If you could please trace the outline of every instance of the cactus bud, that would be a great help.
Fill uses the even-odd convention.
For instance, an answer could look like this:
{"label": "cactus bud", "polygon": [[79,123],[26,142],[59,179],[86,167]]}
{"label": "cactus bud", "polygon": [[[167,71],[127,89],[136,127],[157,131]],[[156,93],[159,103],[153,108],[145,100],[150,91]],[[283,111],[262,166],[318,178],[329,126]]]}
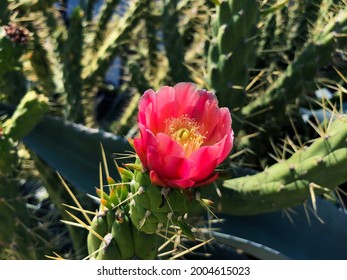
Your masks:
{"label": "cactus bud", "polygon": [[3,27],[7,37],[13,42],[16,43],[24,44],[28,43],[30,35],[30,34],[29,30],[23,27],[19,26],[15,23],[10,23],[10,24]]}

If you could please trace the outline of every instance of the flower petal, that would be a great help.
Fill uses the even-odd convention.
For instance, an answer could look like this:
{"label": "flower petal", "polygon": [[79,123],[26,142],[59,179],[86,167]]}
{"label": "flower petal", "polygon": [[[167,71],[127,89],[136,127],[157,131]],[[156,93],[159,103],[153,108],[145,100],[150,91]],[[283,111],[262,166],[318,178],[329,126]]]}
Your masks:
{"label": "flower petal", "polygon": [[156,136],[156,139],[158,143],[158,148],[161,154],[165,156],[170,155],[174,155],[178,157],[184,157],[185,155],[185,153],[181,145],[177,143],[177,142],[173,140],[166,134],[162,133],[158,133]]}
{"label": "flower petal", "polygon": [[187,179],[181,179],[177,180],[170,180],[167,182],[167,186],[173,188],[185,189],[193,187],[195,183],[193,180]]}
{"label": "flower petal", "polygon": [[210,176],[202,181],[198,182],[195,183],[194,187],[199,187],[205,185],[211,184],[212,183],[218,179],[219,175],[218,173],[212,173]]}
{"label": "flower petal", "polygon": [[195,181],[200,181],[204,179],[210,175],[212,173],[213,173],[217,165],[218,156],[220,153],[220,148],[217,146],[204,146],[206,147],[202,147],[193,153],[190,158],[191,166],[190,172],[189,174],[189,178]]}
{"label": "flower petal", "polygon": [[192,187],[195,183],[195,182],[189,179],[168,180],[162,181],[161,177],[160,179],[156,172],[152,170],[151,172],[150,170],[150,179],[153,184],[156,185],[164,187],[176,188],[180,189],[184,189]]}
{"label": "flower petal", "polygon": [[[233,136],[233,132],[231,128],[231,116],[229,110],[226,108],[220,108],[219,110],[218,108],[218,112],[215,116],[214,114],[215,119],[214,119],[216,124],[213,130],[209,131],[209,133],[205,140],[204,145],[212,145],[222,140],[224,136],[231,133]],[[204,118],[201,122],[209,122],[209,120]]]}
{"label": "flower petal", "polygon": [[166,187],[166,184],[162,181],[161,180],[158,176],[156,172],[153,170],[151,170],[149,174],[150,175],[150,179],[152,183],[152,184],[164,187]]}
{"label": "flower petal", "polygon": [[169,155],[171,156],[166,156],[164,159],[165,170],[165,174],[168,179],[172,179],[187,178],[187,177],[189,173],[189,161],[185,158]]}
{"label": "flower petal", "polygon": [[175,85],[174,87],[176,98],[176,116],[174,117],[178,117],[184,115],[191,115],[192,112],[195,106],[199,99],[199,95],[196,91],[196,86],[192,83],[187,83],[183,82]]}
{"label": "flower petal", "polygon": [[164,132],[166,123],[166,120],[173,117],[173,116],[177,115],[176,110],[177,112],[176,101],[176,96],[175,91],[173,87],[165,86],[160,89],[157,93],[156,98],[157,96],[157,126],[158,132]]}

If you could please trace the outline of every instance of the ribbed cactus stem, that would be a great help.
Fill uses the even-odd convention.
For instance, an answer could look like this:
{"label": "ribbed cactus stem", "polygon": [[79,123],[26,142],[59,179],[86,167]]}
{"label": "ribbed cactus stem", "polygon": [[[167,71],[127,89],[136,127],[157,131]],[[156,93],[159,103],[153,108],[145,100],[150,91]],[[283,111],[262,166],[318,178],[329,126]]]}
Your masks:
{"label": "ribbed cactus stem", "polygon": [[310,36],[313,26],[316,26],[316,21],[320,14],[320,7],[322,0],[311,0],[307,1],[297,1],[302,3],[297,4],[296,10],[299,15],[297,16],[292,16],[290,25],[294,27],[291,28],[292,32],[288,32],[288,39],[287,41],[289,46],[294,48],[299,49],[306,43]]}
{"label": "ribbed cactus stem", "polygon": [[33,39],[33,46],[34,50],[30,58],[30,62],[32,67],[39,82],[42,86],[46,92],[52,93],[56,92],[55,88],[56,88],[54,79],[53,78],[53,71],[49,56],[49,53],[44,47],[41,43],[40,37],[36,34],[34,34]]}
{"label": "ribbed cactus stem", "polygon": [[103,77],[106,72],[116,56],[121,45],[129,36],[130,31],[137,23],[140,18],[141,13],[145,3],[145,0],[133,0],[129,5],[128,9],[117,24],[117,25],[109,35],[100,47],[98,51],[92,59],[85,68],[85,73],[84,71],[83,76],[88,84],[93,84],[98,78]]}
{"label": "ribbed cactus stem", "polygon": [[184,50],[183,39],[178,27],[180,14],[177,6],[179,1],[176,0],[172,1],[164,1],[165,3],[163,8],[162,19],[164,33],[163,40],[168,60],[169,68],[169,82],[174,83],[185,81],[190,81],[188,69],[186,67],[184,63],[184,58],[185,54]]}
{"label": "ribbed cactus stem", "polygon": [[187,238],[194,240],[195,238],[188,221],[190,215],[203,212],[208,207],[208,203],[202,197],[198,190],[184,190],[174,189],[157,186],[152,184],[147,171],[144,171],[138,158],[133,164],[125,164],[126,168],[119,167],[118,170],[121,176],[122,182],[117,184],[112,178],[108,178],[109,192],[107,193],[102,189],[97,189],[97,194],[100,198],[101,205],[98,212],[93,219],[88,237],[88,250],[92,258],[101,259],[131,259],[135,258],[144,259],[153,259],[157,258],[161,232],[167,233],[171,230],[175,230],[180,229]]}
{"label": "ribbed cactus stem", "polygon": [[335,34],[345,31],[347,24],[347,9],[343,9],[331,22],[325,26],[324,30],[315,36],[303,49],[292,63],[291,62],[281,76],[267,89],[265,93],[255,100],[242,108],[242,114],[245,119],[255,125],[265,128],[270,131],[272,128],[279,127],[286,115],[286,106],[302,94],[315,88],[314,78],[319,68],[323,66],[330,61],[332,52],[335,42]]}
{"label": "ribbed cactus stem", "polygon": [[257,1],[253,0],[241,1],[233,1],[221,1],[221,4],[216,7],[216,14],[212,24],[212,39],[209,47],[208,56],[208,73],[207,82],[211,89],[215,91],[220,104],[231,109],[237,108],[243,106],[246,101],[245,88],[249,80],[249,68],[253,66],[255,61],[254,41],[254,37],[257,32],[256,26],[259,16],[259,10]]}
{"label": "ribbed cactus stem", "polygon": [[67,119],[80,123],[83,122],[82,109],[82,79],[81,75],[82,71],[82,54],[84,43],[83,29],[84,23],[84,13],[81,8],[77,7],[75,9],[70,17],[70,22],[68,30],[68,35],[64,45],[63,57],[62,58],[63,64],[64,86],[67,96],[67,102],[65,108]]}
{"label": "ribbed cactus stem", "polygon": [[91,227],[87,240],[89,256],[93,259],[100,259],[104,260],[117,259],[125,260],[132,259],[155,259],[157,255],[159,237],[154,232],[150,234],[144,233],[134,226],[131,219],[132,213],[130,209],[130,200],[132,196],[128,191],[127,185],[132,178],[133,174],[128,170],[121,168],[119,169],[122,176],[122,183],[117,183],[110,177],[108,178],[109,188],[108,194],[102,189],[97,189],[97,193],[100,198],[101,204],[99,210],[92,220]]}
{"label": "ribbed cactus stem", "polygon": [[134,197],[130,207],[131,217],[132,222],[138,230],[148,234],[152,234],[156,232],[174,225],[179,225],[178,221],[185,223],[183,217],[187,217],[193,211],[203,211],[201,204],[201,198],[199,190],[183,190],[167,188],[152,185],[149,176],[147,172],[140,170],[134,170],[134,178],[131,182],[131,191]]}
{"label": "ribbed cactus stem", "polygon": [[16,149],[13,140],[3,135],[3,131],[0,134],[0,177],[4,178],[13,172],[16,168],[18,164],[18,157]]}
{"label": "ribbed cactus stem", "polygon": [[120,0],[106,0],[101,9],[98,15],[97,23],[97,27],[96,27],[94,40],[93,47],[96,48],[103,42],[105,34],[106,34],[107,26],[115,12],[115,8],[118,4]]}
{"label": "ribbed cactus stem", "polygon": [[22,99],[11,118],[7,120],[4,124],[4,134],[8,137],[15,141],[19,140],[25,136],[40,122],[44,115],[44,114],[48,112],[49,108],[48,104],[48,100],[45,96],[38,94],[34,91],[29,91]]}
{"label": "ribbed cactus stem", "polygon": [[242,215],[247,215],[278,210],[298,205],[303,203],[312,196],[312,191],[316,196],[333,190],[341,184],[347,181],[347,175],[346,171],[347,161],[347,115],[338,115],[325,132],[308,147],[297,151],[287,160],[282,160],[261,172],[257,174],[224,181],[222,191],[222,204],[223,212],[231,214]]}
{"label": "ribbed cactus stem", "polygon": [[127,214],[121,212],[116,210],[106,210],[106,212],[100,212],[93,218],[91,226],[92,231],[88,235],[88,251],[92,259],[107,260],[118,260],[141,259],[155,259],[157,256],[158,244],[158,236],[154,234],[146,234],[138,230],[134,227]]}
{"label": "ribbed cactus stem", "polygon": [[9,14],[8,7],[9,3],[8,0],[2,0],[4,1],[0,1],[0,25],[7,24],[9,21]]}
{"label": "ribbed cactus stem", "polygon": [[[34,40],[33,53],[31,57],[31,65],[37,77],[39,85],[40,85],[47,96],[49,96],[51,101],[62,106],[66,104],[66,91],[64,87],[63,67],[61,59],[61,56],[63,52],[63,38],[66,37],[64,25],[61,18],[58,17],[56,9],[44,9],[41,11],[37,12],[37,18],[31,22],[32,31],[34,34]],[[58,28],[58,26],[63,26],[62,28]]]}
{"label": "ribbed cactus stem", "polygon": [[26,49],[26,43],[29,37],[29,31],[26,29],[11,23],[10,25],[0,26],[0,74],[2,75],[8,71],[14,70],[21,65],[20,64],[19,60],[22,55]]}
{"label": "ribbed cactus stem", "polygon": [[158,52],[159,40],[157,32],[157,26],[159,23],[158,18],[159,18],[157,14],[156,13],[156,3],[150,0],[146,0],[146,7],[144,16],[146,20],[145,19],[145,24],[147,40],[148,57],[149,67],[150,67],[149,72],[148,70],[150,76],[155,75],[158,65]]}
{"label": "ribbed cactus stem", "polygon": [[[81,1],[81,6],[85,12],[86,18],[87,21],[91,21],[93,18],[93,14],[95,10],[95,6],[98,1],[99,0],[90,0],[88,1]],[[85,3],[86,2],[88,3]]]}

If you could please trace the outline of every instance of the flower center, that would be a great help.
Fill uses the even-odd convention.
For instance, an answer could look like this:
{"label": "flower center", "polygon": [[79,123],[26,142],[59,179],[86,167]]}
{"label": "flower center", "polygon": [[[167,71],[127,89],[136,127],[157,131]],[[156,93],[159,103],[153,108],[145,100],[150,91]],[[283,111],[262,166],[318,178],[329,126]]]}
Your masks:
{"label": "flower center", "polygon": [[204,130],[204,125],[195,121],[195,120],[190,118],[186,115],[176,118],[171,118],[166,120],[166,132],[171,138],[182,146],[185,152],[187,158],[196,150],[203,144],[205,137],[206,132]]}

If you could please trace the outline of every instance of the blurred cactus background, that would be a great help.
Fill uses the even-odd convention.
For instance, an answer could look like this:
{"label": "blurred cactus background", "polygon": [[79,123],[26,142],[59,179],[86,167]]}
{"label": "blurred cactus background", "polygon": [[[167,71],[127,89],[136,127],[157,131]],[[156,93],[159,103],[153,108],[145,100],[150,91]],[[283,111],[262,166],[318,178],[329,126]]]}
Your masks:
{"label": "blurred cactus background", "polygon": [[[100,259],[158,258],[209,259],[347,259],[347,214],[347,0],[130,0],[126,1],[108,0],[0,0],[0,259],[45,259],[49,258],[82,259],[91,255]],[[143,219],[147,217],[140,198],[137,207],[126,205],[127,197],[141,193],[137,186],[110,188],[110,198],[99,190],[120,180],[131,182],[132,175],[120,167],[130,162],[133,151],[127,139],[137,135],[137,105],[142,93],[149,88],[156,90],[165,85],[173,85],[179,82],[193,82],[199,87],[215,92],[221,107],[228,107],[232,114],[235,136],[234,147],[228,160],[219,167],[221,173],[218,181],[200,190],[203,197],[214,202],[209,211],[195,209],[195,217],[191,222],[193,229],[179,220],[182,236],[154,238],[151,224]],[[112,221],[95,213],[105,206],[113,211]],[[100,249],[107,236],[111,238],[107,254]],[[115,212],[113,204],[125,203]],[[196,238],[189,238],[192,231],[198,233]],[[137,230],[139,223],[147,230]],[[147,251],[139,250],[145,246],[150,247]],[[129,231],[135,239],[129,241]],[[112,246],[117,247],[119,252],[113,251]]]}

